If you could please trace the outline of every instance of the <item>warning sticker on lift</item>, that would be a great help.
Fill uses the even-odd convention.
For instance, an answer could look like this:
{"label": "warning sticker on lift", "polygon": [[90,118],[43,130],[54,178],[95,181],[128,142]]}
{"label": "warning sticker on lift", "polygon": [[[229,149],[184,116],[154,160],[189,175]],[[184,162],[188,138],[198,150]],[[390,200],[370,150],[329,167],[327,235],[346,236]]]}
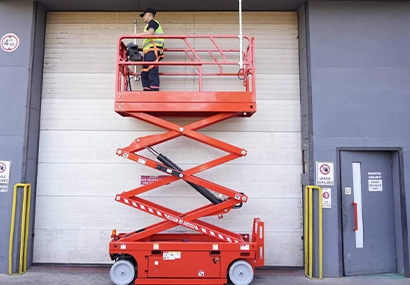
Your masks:
{"label": "warning sticker on lift", "polygon": [[180,259],[181,257],[181,252],[179,251],[164,251],[163,254],[163,260],[171,260]]}
{"label": "warning sticker on lift", "polygon": [[155,176],[141,175],[140,182],[141,185],[147,185],[165,178],[170,177],[167,175],[161,175]]}
{"label": "warning sticker on lift", "polygon": [[249,250],[250,249],[249,244],[242,244],[244,245],[240,245],[240,249],[243,250]]}

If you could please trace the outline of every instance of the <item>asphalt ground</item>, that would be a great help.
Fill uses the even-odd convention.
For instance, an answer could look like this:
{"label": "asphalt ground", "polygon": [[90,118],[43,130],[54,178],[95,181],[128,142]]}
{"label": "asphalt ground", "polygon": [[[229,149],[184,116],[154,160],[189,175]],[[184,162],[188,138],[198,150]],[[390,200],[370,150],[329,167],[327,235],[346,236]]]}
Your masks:
{"label": "asphalt ground", "polygon": [[[73,266],[31,266],[23,275],[0,275],[0,284],[4,285],[13,284],[42,284],[46,285],[50,284],[69,285],[73,284],[90,285],[113,285],[109,275],[110,267],[95,267]],[[334,278],[312,279],[306,278],[302,269],[291,269],[271,270],[263,269],[256,271],[253,281],[250,285],[310,285],[315,284],[330,285],[389,285],[410,284],[410,279],[397,274],[385,274]]]}

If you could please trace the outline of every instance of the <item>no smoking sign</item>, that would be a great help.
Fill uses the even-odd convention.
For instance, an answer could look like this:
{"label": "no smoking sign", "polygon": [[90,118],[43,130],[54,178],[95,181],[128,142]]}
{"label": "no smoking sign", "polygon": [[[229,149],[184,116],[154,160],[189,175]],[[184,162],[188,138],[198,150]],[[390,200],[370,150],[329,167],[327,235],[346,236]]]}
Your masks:
{"label": "no smoking sign", "polygon": [[333,162],[316,162],[316,184],[319,185],[327,185],[329,186],[334,185],[334,166]]}
{"label": "no smoking sign", "polygon": [[2,50],[6,52],[12,52],[16,50],[18,48],[19,44],[19,39],[16,34],[11,33],[7,33],[1,38],[1,42],[0,42]]}

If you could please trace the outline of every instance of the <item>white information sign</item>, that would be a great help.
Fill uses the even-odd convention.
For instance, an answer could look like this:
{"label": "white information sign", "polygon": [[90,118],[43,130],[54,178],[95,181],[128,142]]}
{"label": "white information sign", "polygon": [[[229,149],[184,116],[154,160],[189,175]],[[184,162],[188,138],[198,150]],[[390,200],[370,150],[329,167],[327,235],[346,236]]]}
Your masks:
{"label": "white information sign", "polygon": [[330,186],[334,185],[334,166],[333,162],[316,162],[316,185],[323,185]]}
{"label": "white information sign", "polygon": [[13,52],[18,48],[19,44],[19,39],[16,34],[10,33],[8,33],[3,36],[2,37],[0,43],[2,50],[6,52]]}
{"label": "white information sign", "polygon": [[331,188],[322,188],[322,208],[331,208]]}
{"label": "white information sign", "polygon": [[9,183],[10,167],[11,162],[9,161],[0,161],[0,184],[7,184]]}
{"label": "white information sign", "polygon": [[379,192],[383,190],[382,183],[382,173],[380,172],[368,172],[368,187],[369,191],[372,191]]}

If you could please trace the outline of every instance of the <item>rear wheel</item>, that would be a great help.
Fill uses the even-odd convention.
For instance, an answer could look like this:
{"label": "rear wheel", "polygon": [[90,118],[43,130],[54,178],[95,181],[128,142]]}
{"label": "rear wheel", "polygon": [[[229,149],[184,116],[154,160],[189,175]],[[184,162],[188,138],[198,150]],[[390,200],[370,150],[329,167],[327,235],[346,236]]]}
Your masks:
{"label": "rear wheel", "polygon": [[243,260],[238,260],[233,263],[232,264],[229,269],[229,278],[234,285],[247,285],[251,283],[253,279],[254,275],[254,272],[252,267],[247,261]]}
{"label": "rear wheel", "polygon": [[127,285],[131,283],[134,280],[135,276],[135,267],[133,263],[127,260],[117,260],[112,266],[110,270],[110,277],[114,284],[119,285]]}

